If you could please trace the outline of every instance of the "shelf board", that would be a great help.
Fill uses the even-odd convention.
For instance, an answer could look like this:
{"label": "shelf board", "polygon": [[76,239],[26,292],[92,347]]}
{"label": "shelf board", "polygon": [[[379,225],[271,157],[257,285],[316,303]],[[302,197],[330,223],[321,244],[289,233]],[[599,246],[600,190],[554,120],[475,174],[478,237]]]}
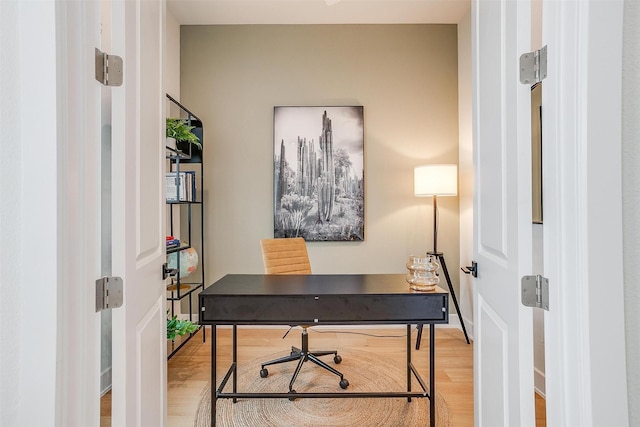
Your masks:
{"label": "shelf board", "polygon": [[[177,294],[172,297],[166,297],[167,301],[179,301],[185,298],[193,293],[199,289],[203,290],[205,286],[201,283],[180,283],[180,289],[177,288],[176,283],[172,283],[171,285],[167,285],[167,292],[171,292]],[[172,289],[168,288],[172,287]]]}
{"label": "shelf board", "polygon": [[203,202],[199,201],[171,201],[167,200],[166,203],[168,205],[177,205],[196,204],[200,204]]}
{"label": "shelf board", "polygon": [[175,342],[167,339],[167,355],[169,359],[183,346],[202,329],[204,335],[204,329],[203,325],[198,325],[198,329],[194,332],[192,334],[188,334],[183,336],[176,336]]}
{"label": "shelf board", "polygon": [[191,155],[183,152],[179,150],[176,148],[165,146],[166,152],[166,158],[174,161],[179,159],[182,160],[186,160],[191,159]]}
{"label": "shelf board", "polygon": [[168,248],[166,249],[166,253],[168,254],[178,252],[191,248],[191,245],[183,245],[183,246]]}
{"label": "shelf board", "polygon": [[[166,288],[168,292],[169,291],[174,292],[178,290],[178,285],[176,284],[172,284],[167,286]],[[190,285],[182,284],[179,285],[180,291],[186,290],[188,290],[192,287]]]}

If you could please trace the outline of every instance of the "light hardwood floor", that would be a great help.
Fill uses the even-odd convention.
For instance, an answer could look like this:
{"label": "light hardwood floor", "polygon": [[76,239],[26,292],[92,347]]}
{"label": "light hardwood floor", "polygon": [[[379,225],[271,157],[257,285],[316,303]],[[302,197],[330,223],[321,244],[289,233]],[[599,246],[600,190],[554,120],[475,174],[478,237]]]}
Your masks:
{"label": "light hardwood floor", "polygon": [[[443,395],[449,407],[451,426],[473,426],[473,346],[467,345],[460,330],[449,328],[438,328],[436,335],[436,377],[437,391]],[[200,336],[192,340],[169,361],[168,386],[168,426],[173,427],[191,427],[201,392],[210,378],[210,340],[203,344]],[[311,328],[309,339],[311,348],[345,348],[375,352],[402,363],[405,357],[406,327],[373,329],[343,329]],[[292,345],[299,345],[300,329],[294,329],[282,340],[285,329],[256,329],[247,327],[238,329],[238,358],[240,363],[271,353],[281,351],[284,355]],[[218,361],[218,379],[224,374],[230,363],[231,329],[218,329],[219,356]],[[413,353],[412,360],[425,379],[428,375],[428,333],[424,333],[421,350]]]}
{"label": "light hardwood floor", "polygon": [[[438,328],[436,332],[436,390],[443,395],[449,409],[451,427],[462,427],[473,426],[473,344],[466,344],[463,333],[456,328]],[[208,341],[203,344],[201,332],[192,338],[168,363],[168,427],[192,427],[201,392],[208,383],[210,376],[210,328],[206,328]],[[406,328],[363,329],[345,329],[311,328],[310,337],[310,348],[347,348],[384,354],[390,359],[403,363],[405,356]],[[286,353],[291,346],[300,344],[300,329],[294,329],[282,340],[285,329],[238,327],[238,360],[240,364],[264,355],[280,351]],[[222,377],[230,364],[231,328],[218,328],[218,378]],[[412,360],[425,379],[428,375],[428,333],[424,333],[420,352],[414,352]],[[536,394],[536,427],[545,427],[544,401]],[[106,422],[109,411],[109,404],[105,402],[103,415]],[[412,332],[414,343],[416,333],[414,328]]]}

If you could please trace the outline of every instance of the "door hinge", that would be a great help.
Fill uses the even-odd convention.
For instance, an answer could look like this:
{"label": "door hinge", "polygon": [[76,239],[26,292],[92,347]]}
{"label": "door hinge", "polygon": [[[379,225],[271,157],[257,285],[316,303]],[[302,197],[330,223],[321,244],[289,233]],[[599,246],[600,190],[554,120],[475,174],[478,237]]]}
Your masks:
{"label": "door hinge", "polygon": [[97,312],[111,308],[116,308],[122,306],[123,302],[123,280],[119,277],[103,277],[96,280],[96,312]]}
{"label": "door hinge", "polygon": [[123,61],[121,57],[114,55],[109,55],[100,51],[97,47],[95,50],[95,77],[97,81],[106,86],[118,86],[122,85],[123,79]]}
{"label": "door hinge", "polygon": [[523,84],[527,84],[532,85],[540,82],[547,77],[547,46],[545,46],[540,49],[532,52],[525,53],[520,56],[520,82]]}
{"label": "door hinge", "polygon": [[521,280],[521,299],[524,306],[537,308],[541,308],[548,311],[549,309],[549,280],[541,275],[531,275],[529,276],[523,276]]}

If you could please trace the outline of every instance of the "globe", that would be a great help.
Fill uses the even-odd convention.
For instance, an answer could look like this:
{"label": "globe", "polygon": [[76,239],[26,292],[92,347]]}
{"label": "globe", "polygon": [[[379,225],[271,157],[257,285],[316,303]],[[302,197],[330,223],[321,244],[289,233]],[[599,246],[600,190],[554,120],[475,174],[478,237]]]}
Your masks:
{"label": "globe", "polygon": [[195,271],[198,265],[199,259],[197,252],[194,248],[189,248],[182,251],[172,253],[168,255],[167,259],[168,269],[178,269],[178,254],[180,257],[180,266],[178,276],[181,279],[185,278]]}

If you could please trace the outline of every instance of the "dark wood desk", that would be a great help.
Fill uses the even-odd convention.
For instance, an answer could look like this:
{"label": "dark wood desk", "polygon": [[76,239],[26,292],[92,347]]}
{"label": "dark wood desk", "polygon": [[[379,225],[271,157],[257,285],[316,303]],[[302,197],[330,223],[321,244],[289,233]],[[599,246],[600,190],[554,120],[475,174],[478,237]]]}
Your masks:
{"label": "dark wood desk", "polygon": [[[413,397],[426,397],[430,399],[430,426],[435,427],[435,343],[434,324],[448,323],[448,293],[439,288],[432,292],[415,292],[410,290],[404,275],[383,275],[375,274],[353,275],[233,275],[224,276],[199,294],[200,324],[212,326],[211,353],[212,414],[211,426],[215,426],[217,398],[291,398],[289,393],[239,393],[236,388],[237,378],[237,325],[288,325],[293,324],[348,325],[403,324],[407,326],[407,392],[358,393],[341,392],[333,393],[296,393],[295,398],[390,397],[406,397],[409,401]],[[430,368],[428,388],[411,362],[411,324],[430,324]],[[232,364],[220,385],[216,389],[216,329],[218,325],[233,325]],[[411,392],[411,372],[421,386],[423,392]],[[221,391],[232,377],[233,393],[227,393]]]}

